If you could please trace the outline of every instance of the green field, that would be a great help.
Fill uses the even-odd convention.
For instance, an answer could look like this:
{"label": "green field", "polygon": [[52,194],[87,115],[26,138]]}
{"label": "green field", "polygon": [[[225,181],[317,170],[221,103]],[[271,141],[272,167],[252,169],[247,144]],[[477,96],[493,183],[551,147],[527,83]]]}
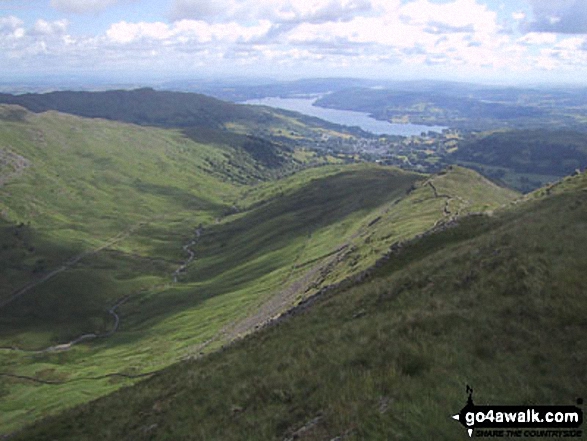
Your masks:
{"label": "green field", "polygon": [[[200,359],[175,364],[153,378],[30,427],[14,439],[95,439],[182,439],[263,440],[299,439],[303,440],[424,439],[453,440],[467,437],[463,427],[451,418],[466,402],[465,384],[473,385],[476,403],[528,405],[550,404],[571,405],[587,393],[586,299],[587,283],[583,273],[587,263],[583,245],[587,239],[587,174],[581,174],[530,195],[489,215],[461,216],[457,222],[394,247],[388,259],[359,280],[353,278],[321,294],[307,307],[300,307],[283,320],[220,351]],[[458,168],[454,179],[450,172],[432,181],[438,194],[463,186],[469,173]],[[420,191],[431,185],[424,184],[409,194],[424,198]]]}
{"label": "green field", "polygon": [[372,164],[330,165],[306,169],[299,153],[278,150],[285,162],[277,167],[264,152],[275,146],[241,135],[145,127],[98,119],[88,119],[52,112],[31,114],[18,107],[2,106],[0,124],[1,182],[0,191],[0,400],[0,433],[9,433],[41,418],[112,392],[181,359],[199,357],[249,333],[329,285],[336,284],[372,266],[395,243],[401,243],[467,213],[494,209],[514,199],[517,194],[495,186],[473,172],[456,167],[444,174],[431,177]]}

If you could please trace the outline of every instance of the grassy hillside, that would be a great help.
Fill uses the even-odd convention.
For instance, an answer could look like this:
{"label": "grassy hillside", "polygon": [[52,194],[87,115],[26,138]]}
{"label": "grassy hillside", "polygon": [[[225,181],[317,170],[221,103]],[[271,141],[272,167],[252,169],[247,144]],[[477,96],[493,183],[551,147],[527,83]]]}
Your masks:
{"label": "grassy hillside", "polygon": [[[388,259],[359,282],[353,279],[323,293],[308,308],[301,307],[288,318],[225,349],[198,360],[176,364],[151,379],[27,428],[13,439],[105,439],[184,439],[261,440],[465,439],[464,429],[450,417],[465,405],[465,384],[473,385],[477,404],[570,404],[587,393],[586,282],[583,271],[587,264],[583,244],[587,238],[587,180],[584,174],[542,193],[491,215],[461,217],[457,223],[393,247]],[[420,185],[410,195],[434,186],[436,197],[442,194],[439,181]],[[449,173],[441,177],[445,191],[454,185]]]}
{"label": "grassy hillside", "polygon": [[[457,167],[442,175],[431,177],[376,165],[332,166],[304,170],[276,181],[272,166],[256,155],[264,149],[264,141],[227,133],[222,137],[204,130],[188,133],[54,113],[32,114],[19,107],[5,106],[1,108],[0,150],[2,154],[0,197],[0,289],[0,433],[7,433],[45,416],[103,395],[184,358],[212,352],[231,340],[247,334],[329,284],[336,283],[371,266],[394,242],[407,240],[467,212],[496,208],[517,196],[513,193],[496,187],[475,173]],[[255,145],[248,151],[240,147],[250,141]]]}
{"label": "grassy hillside", "polygon": [[505,182],[510,186],[526,192],[573,173],[577,169],[584,169],[587,165],[587,141],[584,133],[559,130],[517,130],[510,131],[478,134],[459,146],[458,150],[447,157],[447,161],[460,163],[474,167],[492,178]]}
{"label": "grassy hillside", "polygon": [[198,126],[218,129],[230,121],[259,122],[263,119],[267,120],[269,116],[251,107],[232,104],[199,94],[171,92],[160,92],[146,88],[129,91],[123,90],[100,92],[55,92],[43,94],[30,94],[18,95],[0,94],[0,102],[7,104],[17,104],[37,113],[52,110],[93,118],[102,118],[144,125],[153,125],[167,127],[189,127]]}
{"label": "grassy hillside", "polygon": [[577,88],[559,89],[548,89],[498,88],[452,83],[423,83],[415,82],[399,84],[386,88],[353,87],[336,91],[317,100],[317,105],[325,107],[366,112],[372,114],[376,119],[409,122],[417,124],[438,125],[473,131],[505,128],[532,129],[540,129],[544,128],[585,130],[584,105],[585,91]]}
{"label": "grassy hillside", "polygon": [[[153,311],[142,304],[163,291],[173,291],[178,298],[193,297],[193,290],[174,282],[173,274],[188,258],[184,245],[192,240],[199,225],[212,223],[229,212],[246,184],[269,179],[274,170],[240,148],[222,140],[215,142],[196,142],[177,131],[150,128],[101,120],[92,120],[51,112],[35,115],[15,106],[1,106],[0,114],[0,372],[28,376],[43,381],[74,381],[59,392],[39,390],[39,382],[2,379],[1,432],[8,425],[22,423],[48,410],[83,401],[119,387],[122,383],[106,379],[91,382],[76,380],[105,374],[142,372],[174,362],[184,351],[163,343],[177,332],[190,336],[177,346],[196,345],[217,332],[229,318],[223,317],[209,321],[206,329],[196,332],[190,327],[178,329],[173,320],[163,330],[152,329],[152,339],[147,332],[136,331],[120,310],[124,304],[126,314],[141,322]],[[59,347],[87,335],[97,335],[69,348]],[[175,306],[172,302],[157,313],[164,317]],[[123,339],[113,341],[123,330],[129,331]],[[142,344],[133,345],[133,338],[143,338]],[[118,328],[115,313],[121,318]]]}
{"label": "grassy hillside", "polygon": [[[230,199],[236,195],[239,185],[233,181],[244,175],[243,168],[256,171],[257,164],[251,159],[240,161],[240,168],[231,165],[231,158],[237,155],[236,151],[193,142],[176,132],[144,128],[98,120],[87,120],[56,113],[37,115],[23,113],[22,121],[3,121],[0,142],[4,154],[22,158],[24,165],[20,167],[13,166],[1,188],[0,210],[4,219],[17,226],[21,224],[35,231],[41,248],[44,238],[60,244],[58,256],[46,255],[32,243],[26,250],[28,260],[45,259],[37,264],[49,269],[59,261],[65,261],[82,251],[99,247],[109,240],[143,228],[149,223],[155,225],[165,219],[177,221],[189,217],[209,219],[219,215],[228,208]],[[14,289],[18,274],[13,274],[2,285],[1,299]],[[32,262],[14,271],[28,271],[38,262]]]}
{"label": "grassy hillside", "polygon": [[0,94],[0,103],[22,106],[32,112],[38,113],[52,110],[89,118],[99,118],[141,125],[183,129],[192,133],[204,131],[217,137],[223,137],[226,130],[255,136],[272,134],[285,134],[279,137],[288,140],[294,132],[296,136],[317,137],[324,133],[339,136],[346,136],[354,130],[297,113],[263,107],[234,104],[196,93],[168,92],[144,88],[133,90],[117,90],[101,92],[85,92],[65,91],[40,94],[24,94],[20,95]]}

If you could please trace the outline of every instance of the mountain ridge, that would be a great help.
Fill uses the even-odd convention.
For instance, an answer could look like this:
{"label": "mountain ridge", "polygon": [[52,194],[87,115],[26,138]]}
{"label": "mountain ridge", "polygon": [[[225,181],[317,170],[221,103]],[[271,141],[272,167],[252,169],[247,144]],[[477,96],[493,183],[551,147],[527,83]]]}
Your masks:
{"label": "mountain ridge", "polygon": [[[304,169],[277,179],[268,173],[263,181],[256,179],[264,169],[230,144],[250,138],[229,134],[219,142],[208,143],[204,132],[199,143],[181,131],[73,116],[52,111],[34,114],[9,106],[20,117],[2,121],[0,144],[32,164],[0,188],[0,254],[3,300],[32,281],[41,281],[0,311],[0,355],[1,431],[12,431],[26,423],[134,383],[143,375],[163,368],[179,359],[214,351],[233,339],[247,334],[314,293],[372,265],[395,241],[410,238],[459,212],[486,210],[516,198],[516,194],[489,184],[477,174],[458,167],[433,179],[437,194],[425,182],[428,176],[374,164],[336,165]],[[436,196],[454,194],[453,200]],[[54,402],[58,387],[60,403]],[[108,337],[79,339],[91,335]]]}
{"label": "mountain ridge", "polygon": [[[198,360],[174,365],[156,377],[26,429],[15,440],[33,436],[41,440],[57,436],[74,439],[106,439],[113,434],[121,439],[163,439],[170,435],[192,439],[292,439],[319,440],[342,436],[349,439],[376,439],[392,437],[450,439],[463,435],[462,428],[450,418],[466,402],[465,383],[474,385],[479,401],[515,404],[565,404],[585,392],[581,385],[587,374],[579,361],[587,354],[586,342],[575,338],[585,325],[584,281],[580,275],[585,260],[575,238],[586,235],[581,223],[587,208],[585,174],[567,180],[555,195],[533,196],[489,216],[470,216],[392,249],[391,257],[378,264],[373,272],[327,290],[270,327],[216,353]],[[537,243],[545,227],[550,229],[550,238]],[[565,244],[566,254],[551,253]],[[556,370],[558,382],[549,381]],[[556,356],[556,368],[548,363]],[[557,327],[563,324],[573,333]]]}

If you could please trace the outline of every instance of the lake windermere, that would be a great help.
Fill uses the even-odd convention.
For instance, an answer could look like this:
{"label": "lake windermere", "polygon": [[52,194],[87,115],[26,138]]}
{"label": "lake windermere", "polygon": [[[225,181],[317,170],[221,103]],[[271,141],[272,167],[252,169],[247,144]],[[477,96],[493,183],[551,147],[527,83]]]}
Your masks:
{"label": "lake windermere", "polygon": [[334,123],[351,127],[356,126],[368,132],[375,134],[397,135],[402,136],[412,136],[419,135],[423,132],[427,133],[429,131],[440,132],[447,127],[391,123],[384,121],[380,121],[370,117],[367,113],[318,107],[313,105],[317,98],[288,98],[268,97],[266,98],[249,100],[241,103],[251,105],[261,105],[288,110],[294,111],[325,120]]}

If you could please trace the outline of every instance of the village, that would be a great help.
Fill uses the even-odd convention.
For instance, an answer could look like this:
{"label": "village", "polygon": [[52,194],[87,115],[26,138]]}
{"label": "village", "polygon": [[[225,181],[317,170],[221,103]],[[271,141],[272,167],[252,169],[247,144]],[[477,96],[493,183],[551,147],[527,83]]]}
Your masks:
{"label": "village", "polygon": [[330,155],[344,159],[352,158],[364,161],[374,162],[386,165],[393,165],[412,170],[424,172],[435,172],[445,167],[447,163],[444,159],[447,155],[457,150],[459,142],[467,138],[468,134],[463,133],[455,129],[446,129],[439,133],[431,131],[415,136],[408,137],[387,135],[367,137],[351,136],[346,138],[324,135],[317,139],[307,139],[299,140],[299,146],[314,151],[320,156]]}

